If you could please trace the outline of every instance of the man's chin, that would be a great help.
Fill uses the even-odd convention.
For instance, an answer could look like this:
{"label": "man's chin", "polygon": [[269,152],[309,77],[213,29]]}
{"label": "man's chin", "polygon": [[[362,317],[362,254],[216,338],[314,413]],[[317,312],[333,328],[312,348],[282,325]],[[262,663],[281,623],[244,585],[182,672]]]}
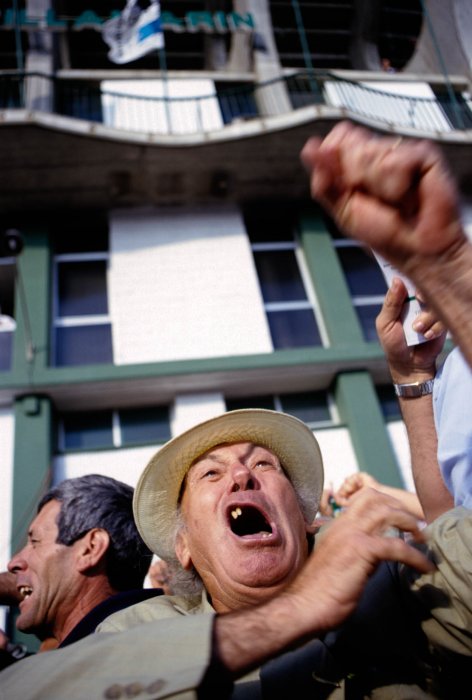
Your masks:
{"label": "man's chin", "polygon": [[244,561],[239,562],[237,578],[246,585],[250,587],[268,589],[275,587],[282,587],[288,584],[293,577],[293,566],[282,562],[280,557],[274,552],[268,552],[260,553],[256,556],[250,557],[246,557]]}

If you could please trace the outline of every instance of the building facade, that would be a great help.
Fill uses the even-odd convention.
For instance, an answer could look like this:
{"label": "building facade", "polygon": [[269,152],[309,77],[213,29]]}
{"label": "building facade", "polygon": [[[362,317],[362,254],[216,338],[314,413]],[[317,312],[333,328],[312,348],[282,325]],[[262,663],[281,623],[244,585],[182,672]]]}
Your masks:
{"label": "building facade", "polygon": [[3,568],[22,541],[41,493],[58,480],[91,472],[105,473],[134,485],[147,460],[164,441],[201,420],[233,408],[258,406],[284,410],[300,417],[315,431],[325,458],[326,484],[335,487],[354,470],[366,470],[383,482],[412,489],[408,447],[374,323],[387,287],[370,252],[343,237],[309,196],[308,183],[298,155],[308,136],[325,134],[344,117],[384,133],[434,139],[442,146],[461,187],[465,223],[472,221],[471,9],[466,1],[403,2],[362,0],[325,2],[254,0],[161,0],[164,47],[122,65],[110,61],[102,25],[123,10],[124,2],[34,0],[3,4],[0,19],[0,125],[2,233],[7,232],[0,259],[0,457],[2,480],[0,564]]}

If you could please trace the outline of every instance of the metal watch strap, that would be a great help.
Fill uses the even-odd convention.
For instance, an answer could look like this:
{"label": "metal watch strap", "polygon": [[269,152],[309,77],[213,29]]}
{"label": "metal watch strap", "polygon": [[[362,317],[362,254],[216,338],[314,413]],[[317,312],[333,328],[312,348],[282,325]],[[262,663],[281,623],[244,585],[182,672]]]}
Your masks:
{"label": "metal watch strap", "polygon": [[430,394],[433,392],[434,379],[431,379],[421,382],[394,384],[394,389],[397,396],[403,398],[416,398]]}

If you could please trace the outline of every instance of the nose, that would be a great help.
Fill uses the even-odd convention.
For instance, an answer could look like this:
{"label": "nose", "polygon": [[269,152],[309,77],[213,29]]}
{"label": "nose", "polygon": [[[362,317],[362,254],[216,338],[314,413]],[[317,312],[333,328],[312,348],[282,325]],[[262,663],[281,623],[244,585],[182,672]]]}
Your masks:
{"label": "nose", "polygon": [[231,491],[236,492],[240,490],[254,490],[256,487],[254,476],[250,469],[241,462],[236,462],[232,468],[232,477],[233,483]]}
{"label": "nose", "polygon": [[10,573],[15,574],[20,571],[25,570],[27,566],[25,560],[22,556],[22,550],[14,555],[8,564],[7,568]]}

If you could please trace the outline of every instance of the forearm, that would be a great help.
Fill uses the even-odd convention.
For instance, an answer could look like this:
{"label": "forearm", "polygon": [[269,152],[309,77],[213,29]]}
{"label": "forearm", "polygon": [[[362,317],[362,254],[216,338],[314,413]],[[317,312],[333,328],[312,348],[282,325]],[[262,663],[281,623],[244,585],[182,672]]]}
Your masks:
{"label": "forearm", "polygon": [[[254,609],[218,616],[215,621],[214,632],[214,648],[218,660],[234,678],[244,675],[274,656],[301,643],[306,636],[316,637],[316,622],[306,623],[307,615],[301,610],[300,615],[292,605],[293,597],[282,594],[264,605]],[[323,631],[320,624],[319,633]]]}
{"label": "forearm", "polygon": [[6,572],[0,572],[0,604],[5,605],[15,605],[20,602],[21,598],[17,589],[15,576],[9,572],[5,571]]}
{"label": "forearm", "polygon": [[[418,506],[422,508],[423,515],[418,516],[430,523],[439,515],[453,506],[452,500],[443,480],[439,467],[437,455],[438,443],[433,411],[432,394],[413,398],[399,398],[399,403],[408,436],[413,477],[419,502]],[[434,379],[436,372],[435,354],[439,347],[433,353],[431,344],[420,345],[414,352],[425,352],[428,346],[432,354],[428,356],[424,353],[422,362],[417,361],[416,365],[405,361],[404,356],[389,357],[389,365],[392,381],[396,384],[406,384],[425,381]],[[410,358],[411,354],[407,353],[406,357]]]}
{"label": "forearm", "polygon": [[400,399],[400,405],[409,440],[413,477],[417,494],[423,510],[426,522],[430,523],[442,513],[453,507],[453,500],[442,479],[437,459],[437,436],[435,428],[431,394],[422,397],[411,399]]}

